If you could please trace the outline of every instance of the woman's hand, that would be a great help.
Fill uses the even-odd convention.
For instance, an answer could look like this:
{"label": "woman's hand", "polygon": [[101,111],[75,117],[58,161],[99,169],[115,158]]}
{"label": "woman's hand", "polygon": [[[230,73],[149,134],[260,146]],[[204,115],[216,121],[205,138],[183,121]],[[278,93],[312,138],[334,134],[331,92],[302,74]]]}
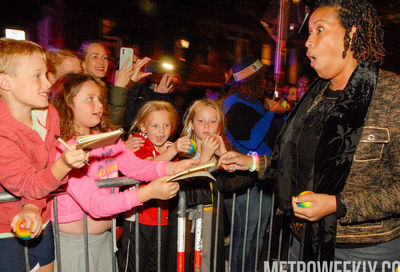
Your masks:
{"label": "woman's hand", "polygon": [[143,57],[145,58],[139,59],[132,65],[133,72],[131,76],[131,80],[134,82],[138,82],[139,81],[143,78],[148,76],[152,74],[148,72],[143,72],[142,69],[147,63],[151,61],[151,59],[147,57]]}
{"label": "woman's hand", "polygon": [[125,146],[134,153],[138,151],[144,144],[144,140],[140,137],[134,137],[131,135],[129,135],[128,139],[125,143]]}
{"label": "woman's hand", "polygon": [[200,158],[201,162],[205,162],[210,160],[215,153],[218,148],[219,148],[220,144],[220,143],[217,138],[218,137],[212,136],[207,136],[203,138],[201,145],[201,156]]}
{"label": "woman's hand", "polygon": [[114,85],[118,87],[125,88],[129,83],[134,72],[133,69],[133,65],[129,67],[127,67],[130,58],[128,57],[123,65],[120,70],[116,70],[115,73],[115,78]]}
{"label": "woman's hand", "polygon": [[174,87],[175,86],[171,83],[172,77],[172,75],[166,74],[164,74],[161,79],[159,83],[154,85],[154,92],[161,93],[168,93],[172,91]]}
{"label": "woman's hand", "polygon": [[200,162],[200,160],[189,159],[185,159],[177,162],[170,162],[166,167],[166,174],[169,175],[173,175],[185,170],[189,168],[194,166]]}
{"label": "woman's hand", "polygon": [[167,176],[163,177],[161,177],[138,189],[138,198],[141,203],[145,202],[151,199],[157,199],[166,200],[171,198],[175,196],[179,190],[179,183],[177,182],[165,182],[165,180],[169,177]]}
{"label": "woman's hand", "polygon": [[251,156],[244,155],[240,153],[233,151],[228,151],[221,156],[218,162],[218,166],[221,167],[227,171],[232,172],[236,170],[247,170],[252,166],[253,162],[253,160]]}
{"label": "woman's hand", "polygon": [[31,238],[35,238],[35,237],[39,236],[42,230],[42,220],[40,212],[38,207],[32,204],[27,204],[22,207],[21,211],[14,216],[10,225],[14,233],[17,229],[17,224],[22,218],[25,222],[25,226],[28,230],[32,225],[32,229],[30,230],[31,234]]}
{"label": "woman's hand", "polygon": [[[296,197],[292,197],[292,203],[294,215],[300,218],[305,219],[309,221],[317,221],[324,217],[328,215],[336,212],[336,199],[335,195],[321,194],[315,193],[317,194],[308,194]],[[311,202],[311,206],[308,208],[304,208],[298,207],[297,203],[301,202]]]}

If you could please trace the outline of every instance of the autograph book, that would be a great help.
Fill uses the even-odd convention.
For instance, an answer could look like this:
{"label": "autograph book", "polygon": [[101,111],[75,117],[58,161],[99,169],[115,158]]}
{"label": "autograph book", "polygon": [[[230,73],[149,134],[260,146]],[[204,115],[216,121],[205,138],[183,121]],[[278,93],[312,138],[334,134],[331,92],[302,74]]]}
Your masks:
{"label": "autograph book", "polygon": [[208,177],[213,180],[216,181],[214,177],[209,173],[214,170],[215,170],[217,166],[217,162],[215,158],[210,159],[212,160],[197,165],[185,170],[178,173],[168,178],[165,182],[171,181],[175,181],[188,178],[195,177],[199,177],[201,176]]}
{"label": "autograph book", "polygon": [[78,143],[76,147],[78,149],[94,149],[103,147],[114,144],[124,132],[122,128],[117,130],[109,132],[79,136],[77,138]]}

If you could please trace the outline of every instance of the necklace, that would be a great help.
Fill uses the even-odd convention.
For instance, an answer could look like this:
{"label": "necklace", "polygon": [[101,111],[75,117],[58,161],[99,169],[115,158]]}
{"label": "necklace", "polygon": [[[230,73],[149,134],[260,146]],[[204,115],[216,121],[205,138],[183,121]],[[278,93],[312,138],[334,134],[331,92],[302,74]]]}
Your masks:
{"label": "necklace", "polygon": [[311,106],[308,109],[306,113],[306,116],[310,113],[313,108],[315,108],[315,106],[323,100],[323,96],[326,90],[328,89],[329,84],[328,82],[316,97],[313,102]]}

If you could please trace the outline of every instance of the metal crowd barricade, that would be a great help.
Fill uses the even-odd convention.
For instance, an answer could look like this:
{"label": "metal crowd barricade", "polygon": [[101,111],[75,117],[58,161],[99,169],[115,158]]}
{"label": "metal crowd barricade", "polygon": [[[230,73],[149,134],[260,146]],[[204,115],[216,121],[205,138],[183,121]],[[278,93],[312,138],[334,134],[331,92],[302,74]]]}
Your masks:
{"label": "metal crowd barricade", "polygon": [[[21,201],[20,200],[20,198],[16,197],[13,195],[6,192],[2,192],[1,194],[0,192],[0,203],[7,202]],[[25,267],[26,271],[30,272],[29,260],[28,249],[25,245],[24,249],[25,265]]]}
{"label": "metal crowd barricade", "polygon": [[[102,179],[97,181],[97,185],[101,188],[111,187],[112,194],[114,192],[114,188],[122,186],[135,186],[138,188],[141,182],[131,178],[125,177],[121,177],[119,178]],[[117,248],[113,246],[116,245],[116,220],[117,219],[113,218],[113,222],[111,232],[112,230],[112,246],[114,254],[112,256],[112,262],[113,272],[117,271],[116,249]],[[139,253],[138,255],[139,249],[139,217],[136,211],[136,218],[135,222],[136,226],[135,231],[135,248],[136,258],[135,263],[136,267],[136,271],[139,271]],[[158,239],[160,239],[161,233],[161,218],[160,208],[158,208]],[[161,247],[158,245],[158,252],[157,257],[160,253]]]}
{"label": "metal crowd barricade", "polygon": [[[193,271],[202,271],[202,262],[201,258],[202,252],[202,241],[201,237],[202,231],[201,217],[204,209],[203,205],[199,205],[197,214],[193,214],[193,210],[187,209],[185,193],[179,192],[178,214],[177,257],[177,272],[190,270],[191,268],[185,267],[185,240],[186,217],[195,221],[195,234],[194,263]],[[268,234],[268,239],[264,239],[268,246],[264,247],[266,251],[262,260],[268,264],[271,260],[276,260],[279,262],[284,254],[283,258],[287,258],[289,252],[284,252],[283,243],[283,228],[274,229],[274,225],[279,218],[274,217],[275,211],[274,206],[275,196],[276,195],[272,194],[272,204],[270,218],[266,233]],[[214,228],[214,240],[212,262],[212,271],[217,272],[217,259],[219,254],[223,254],[226,260],[225,271],[230,271],[233,256],[232,255],[232,241],[229,245],[229,253],[227,257],[224,252],[218,252],[218,237],[222,234],[217,231],[220,220],[223,220],[221,212],[221,193],[217,191],[216,212],[216,216]],[[264,271],[263,263],[260,262],[259,257],[261,254],[258,249],[259,238],[261,234],[261,209],[263,201],[262,198],[263,190],[260,190],[259,200],[256,247],[255,262],[255,266],[254,271]],[[106,179],[98,181],[99,187],[113,187],[137,184],[141,183],[130,178],[118,178],[114,179]],[[138,214],[136,214],[135,244],[136,248],[136,271],[139,271],[139,231]],[[161,245],[160,208],[159,210],[158,239],[157,246],[158,250],[157,259],[157,271],[161,271]],[[236,196],[236,192],[233,195],[233,204],[231,212],[232,216],[232,223],[230,229],[230,237],[232,237],[235,222],[234,219]],[[248,214],[251,207],[249,205],[249,194],[250,188],[247,192],[245,238],[247,233]],[[245,257],[246,243],[246,239],[244,239],[242,258],[242,267],[241,271],[245,271],[246,255]],[[274,237],[275,231],[278,231],[278,237]],[[277,256],[272,256],[273,252]]]}
{"label": "metal crowd barricade", "polygon": [[[185,194],[179,191],[178,218],[177,263],[177,271],[187,271],[192,269],[184,266],[185,250],[185,225],[186,219],[191,211],[186,206]],[[280,261],[282,257],[282,253],[287,254],[289,252],[283,252],[283,230],[279,228],[279,235],[274,237],[273,231],[273,227],[276,222],[276,217],[274,217],[274,206],[271,210],[271,215],[267,232],[268,234],[267,244],[264,248],[267,252],[262,260],[268,263],[272,260]],[[218,237],[222,234],[218,232],[218,226],[223,218],[223,213],[221,213],[221,193],[217,191],[216,212],[214,231],[213,256],[210,256],[212,264],[211,268],[213,272],[217,272],[217,259],[219,254],[223,254],[225,262],[225,271],[229,271],[232,263],[232,259],[238,256],[232,256],[232,239],[230,240],[228,256],[225,256],[225,252],[218,251]],[[202,225],[201,220],[203,212],[203,204],[198,209],[198,214],[192,213],[189,219],[194,220],[196,228],[195,232],[198,234],[195,238],[195,259],[193,271],[202,271],[202,246],[201,233]],[[60,243],[57,209],[57,194],[54,194],[53,202],[55,215],[54,232],[56,263],[57,272],[62,272],[61,266],[62,250]],[[139,186],[140,182],[131,178],[122,177],[118,178],[98,180],[97,183],[99,187],[110,187],[113,193],[115,187],[124,186]],[[260,224],[262,201],[262,189],[260,192],[256,245],[255,264],[254,272],[263,271],[264,268],[259,258],[260,255],[258,242],[260,234]],[[160,207],[158,212],[157,251],[157,271],[161,271],[161,211]],[[89,271],[89,253],[87,223],[87,217],[85,213],[84,224],[85,228],[84,233],[85,266],[85,271]],[[136,213],[135,244],[135,259],[136,271],[139,271],[139,226],[138,213]],[[112,258],[113,272],[118,271],[117,266],[115,244],[116,225],[114,220],[112,227],[112,245],[114,249],[114,253]],[[236,192],[233,195],[233,203],[231,212],[232,216],[232,223],[230,227],[230,237],[232,237],[235,221]],[[0,194],[0,202],[19,201],[19,199],[8,193],[4,192]],[[244,241],[242,256],[242,267],[241,271],[245,271],[246,256],[245,252],[246,248],[246,237]],[[254,207],[249,207],[249,188],[247,192],[246,218],[245,235],[247,234],[247,226],[249,209]],[[29,266],[29,259],[27,247],[25,248],[26,271],[30,271]],[[276,256],[271,257],[273,245],[277,248],[276,252]],[[272,195],[272,203],[274,203],[274,195]],[[283,258],[288,257],[285,254]]]}
{"label": "metal crowd barricade", "polygon": [[[254,271],[264,271],[262,264],[260,267],[259,258],[262,252],[259,252],[259,238],[261,234],[261,222],[263,198],[263,190],[260,189],[259,194],[258,218],[257,222],[256,243],[255,247],[256,251],[254,256],[254,262],[255,264]],[[246,205],[245,224],[243,242],[243,247],[241,255],[242,259],[241,264],[241,269],[240,271],[244,272],[245,271],[246,257],[246,253],[248,229],[249,215],[250,203],[249,199],[250,193],[250,187],[246,193]],[[268,235],[268,239],[263,240],[268,242],[266,258],[264,260],[269,263],[271,257],[273,237],[272,236],[273,232],[274,214],[274,194],[272,194],[272,204],[270,218],[268,226],[266,232]],[[232,238],[234,230],[235,224],[235,213],[237,197],[237,193],[233,193],[232,200],[231,218],[230,233],[230,237]],[[237,256],[232,256],[232,252],[233,244],[232,239],[230,239],[229,247],[229,251],[227,264],[226,271],[231,271],[232,263],[232,258]],[[278,251],[281,250],[281,240],[279,240]],[[280,252],[278,252],[278,262],[280,259]],[[280,230],[280,235],[281,237],[282,230]]]}
{"label": "metal crowd barricade", "polygon": [[[61,252],[59,230],[58,218],[57,195],[64,193],[66,193],[61,190],[57,190],[50,195],[53,196],[54,222],[54,236],[55,250],[56,262],[55,266],[58,272],[62,272],[61,263]],[[98,180],[97,183],[99,187],[111,187],[111,192],[114,193],[114,188],[121,186],[128,186],[139,185],[140,181],[128,178],[118,178],[114,179],[110,179]],[[85,271],[89,272],[89,249],[88,242],[87,219],[87,215],[85,212],[84,217],[84,233],[83,237],[84,242],[85,262]],[[0,192],[0,203],[7,202],[20,201],[20,198],[13,195],[7,192]],[[30,272],[29,261],[28,247],[25,245],[24,250],[25,263],[26,271]],[[112,245],[113,249],[116,243],[115,239],[116,235],[116,228],[115,219],[113,219],[112,230]],[[113,250],[112,262],[113,272],[117,271],[116,251]],[[137,270],[138,272],[138,265]]]}

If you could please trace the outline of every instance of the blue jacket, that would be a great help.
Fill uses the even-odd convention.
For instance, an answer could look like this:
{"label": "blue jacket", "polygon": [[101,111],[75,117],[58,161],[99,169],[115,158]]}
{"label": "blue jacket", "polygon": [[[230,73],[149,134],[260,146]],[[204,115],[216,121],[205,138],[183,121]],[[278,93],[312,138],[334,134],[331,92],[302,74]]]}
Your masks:
{"label": "blue jacket", "polygon": [[232,145],[242,153],[246,154],[250,151],[256,151],[260,156],[265,154],[269,156],[272,154],[272,148],[267,145],[266,139],[272,122],[274,117],[274,113],[270,111],[265,110],[261,101],[253,103],[238,97],[238,92],[226,98],[222,106],[227,121],[226,130],[226,135],[231,142]]}

